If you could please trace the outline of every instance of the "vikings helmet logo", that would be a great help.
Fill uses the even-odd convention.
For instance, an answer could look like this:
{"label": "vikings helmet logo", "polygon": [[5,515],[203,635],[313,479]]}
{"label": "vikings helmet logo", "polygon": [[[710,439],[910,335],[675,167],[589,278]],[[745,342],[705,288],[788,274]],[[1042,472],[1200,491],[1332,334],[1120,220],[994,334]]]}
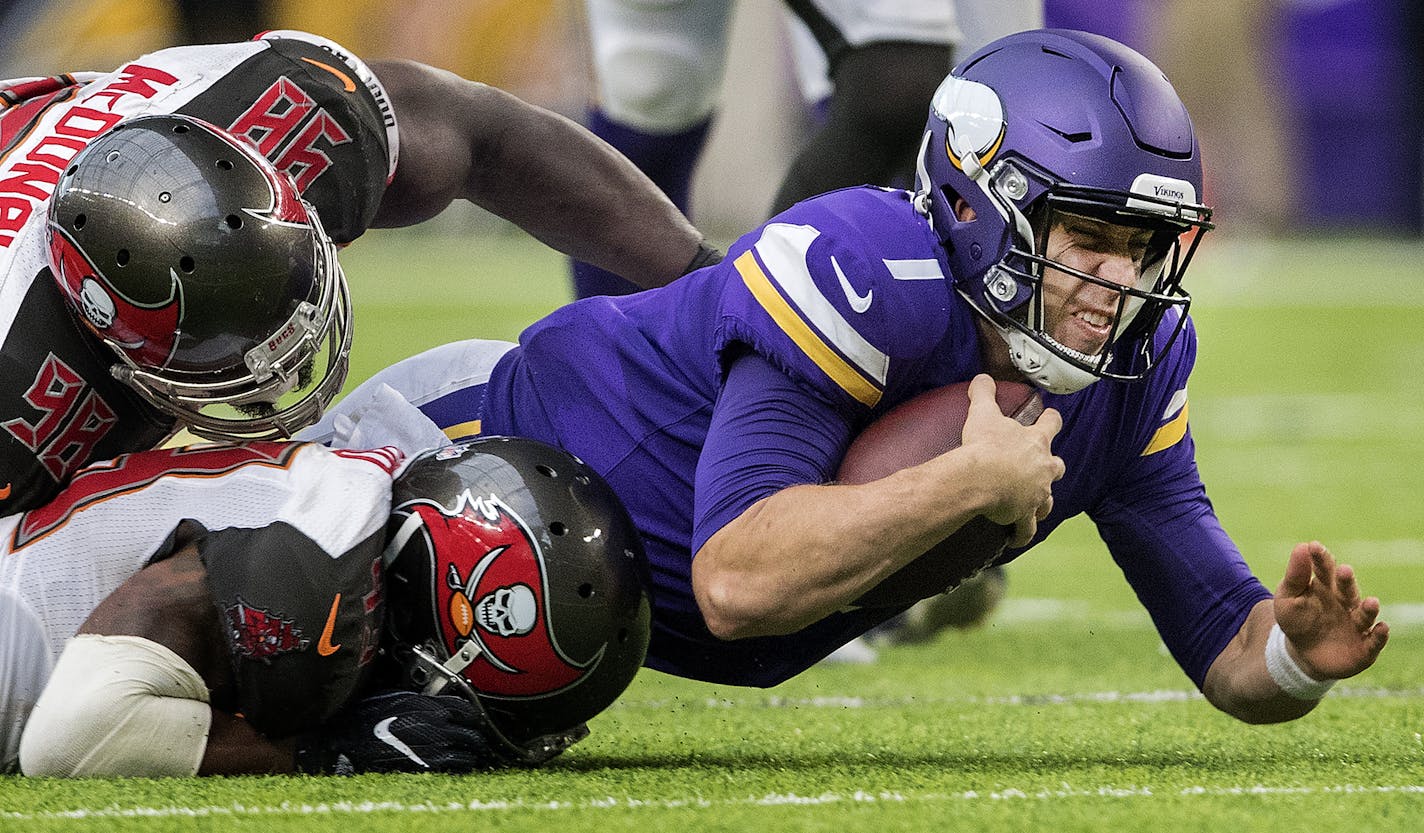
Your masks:
{"label": "vikings helmet logo", "polygon": [[557,642],[549,597],[548,567],[540,547],[523,521],[493,495],[473,499],[465,492],[454,511],[424,501],[402,507],[420,516],[430,540],[436,561],[435,604],[441,642],[452,656],[471,640],[480,648],[479,654],[462,673],[483,696],[511,698],[534,698],[555,694],[578,682],[598,664],[604,649],[582,662],[567,655]]}

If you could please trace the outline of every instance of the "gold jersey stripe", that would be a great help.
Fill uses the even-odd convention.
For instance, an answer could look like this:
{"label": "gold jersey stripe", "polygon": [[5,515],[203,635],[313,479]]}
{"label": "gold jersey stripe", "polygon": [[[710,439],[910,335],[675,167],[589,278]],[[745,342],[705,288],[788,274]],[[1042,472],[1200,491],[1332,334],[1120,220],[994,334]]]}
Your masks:
{"label": "gold jersey stripe", "polygon": [[869,381],[835,352],[815,333],[777,291],[760,267],[751,251],[746,251],[733,262],[744,282],[755,298],[781,328],[806,355],[845,391],[868,407],[873,407],[879,400],[883,391]]}
{"label": "gold jersey stripe", "polygon": [[1188,405],[1184,402],[1180,410],[1172,420],[1160,427],[1154,435],[1141,456],[1148,456],[1164,450],[1174,445],[1184,437],[1187,429],[1188,411]]}
{"label": "gold jersey stripe", "polygon": [[444,434],[452,440],[459,440],[478,435],[482,432],[482,421],[478,419],[452,425],[442,429]]}

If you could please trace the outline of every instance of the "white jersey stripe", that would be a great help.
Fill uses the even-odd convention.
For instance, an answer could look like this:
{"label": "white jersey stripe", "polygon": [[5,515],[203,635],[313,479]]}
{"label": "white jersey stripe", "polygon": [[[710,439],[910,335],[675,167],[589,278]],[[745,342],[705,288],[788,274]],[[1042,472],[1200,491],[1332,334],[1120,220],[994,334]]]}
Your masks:
{"label": "white jersey stripe", "polygon": [[815,326],[835,348],[881,386],[885,385],[889,364],[888,356],[865,339],[835,308],[816,285],[809,270],[807,255],[810,245],[821,233],[812,226],[772,223],[767,225],[754,248],[768,275],[797,307],[808,322]]}
{"label": "white jersey stripe", "polygon": [[898,260],[887,259],[882,260],[895,280],[945,280],[945,275],[938,261],[933,259],[908,259]]}

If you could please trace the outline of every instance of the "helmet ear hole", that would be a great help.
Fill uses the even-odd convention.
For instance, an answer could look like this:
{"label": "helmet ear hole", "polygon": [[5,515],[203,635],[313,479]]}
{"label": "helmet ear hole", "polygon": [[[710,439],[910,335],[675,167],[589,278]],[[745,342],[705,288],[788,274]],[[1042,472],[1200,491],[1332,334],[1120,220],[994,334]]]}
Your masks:
{"label": "helmet ear hole", "polygon": [[118,266],[123,267],[129,263],[130,257],[129,249],[120,249],[116,254],[115,262]]}

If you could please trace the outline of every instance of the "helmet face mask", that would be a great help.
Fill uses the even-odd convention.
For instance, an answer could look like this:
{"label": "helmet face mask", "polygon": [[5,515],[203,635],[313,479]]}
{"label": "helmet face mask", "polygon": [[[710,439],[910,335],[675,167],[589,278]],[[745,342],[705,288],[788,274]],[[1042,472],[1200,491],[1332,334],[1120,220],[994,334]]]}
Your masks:
{"label": "helmet face mask", "polygon": [[[1196,201],[1201,185],[1200,160],[1188,115],[1161,72],[1134,51],[1103,37],[1067,30],[1041,30],[1011,35],[986,46],[955,69],[934,95],[919,162],[917,204],[944,243],[955,290],[1004,337],[1012,364],[1033,383],[1053,393],[1072,393],[1101,378],[1136,381],[1148,374],[1183,327],[1189,300],[1181,280],[1202,233],[1211,228],[1210,209]],[[1136,280],[1129,287],[1048,258],[1048,232],[1068,215],[1151,233]],[[1069,279],[1111,291],[1116,299],[1111,330],[1101,348],[1084,352],[1060,343],[1051,331],[1055,299],[1045,293],[1045,281]],[[1173,323],[1162,340],[1157,329],[1165,319]]]}
{"label": "helmet face mask", "polygon": [[59,181],[50,208],[48,230],[52,274],[79,320],[117,356],[112,372],[155,409],[172,417],[201,437],[241,440],[283,438],[316,420],[344,383],[351,340],[351,310],[345,278],[315,209],[300,198],[291,180],[253,150],[213,125],[183,115],[132,118],[101,136],[80,153]]}
{"label": "helmet face mask", "polygon": [[534,440],[493,437],[429,452],[413,460],[394,487],[386,553],[387,625],[383,645],[383,672],[397,687],[463,696],[479,708],[494,735],[512,750],[555,749],[621,694],[641,666],[650,636],[651,606],[647,591],[647,569],[639,536],[621,503],[598,475],[570,455]]}

